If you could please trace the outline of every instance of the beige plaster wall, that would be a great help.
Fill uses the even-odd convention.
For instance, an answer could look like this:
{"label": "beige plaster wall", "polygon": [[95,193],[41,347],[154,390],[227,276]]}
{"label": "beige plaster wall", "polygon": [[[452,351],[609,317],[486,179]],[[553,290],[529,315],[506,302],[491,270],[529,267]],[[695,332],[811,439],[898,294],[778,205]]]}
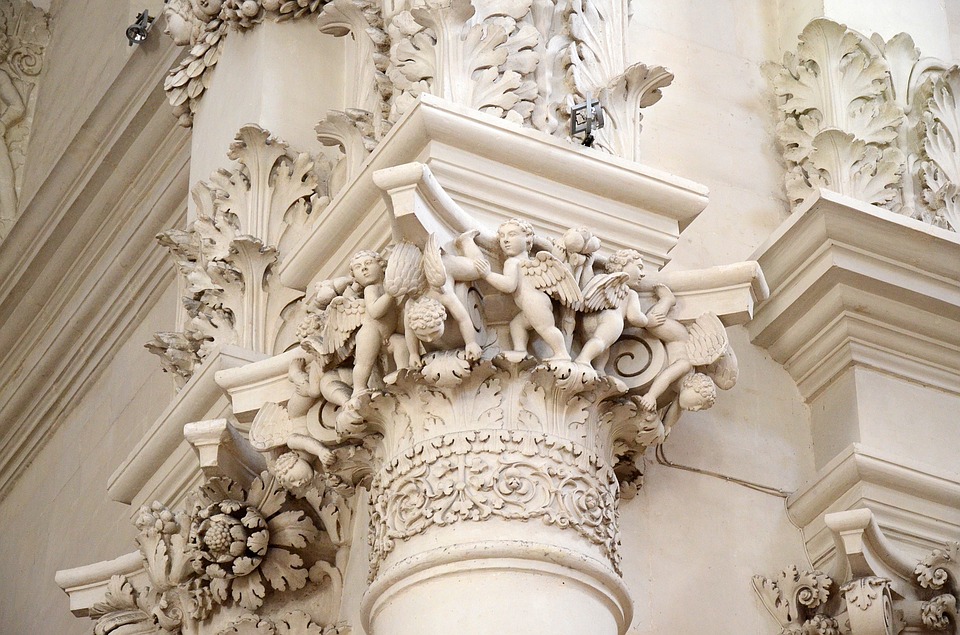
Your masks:
{"label": "beige plaster wall", "polygon": [[[89,2],[85,0],[54,0],[49,8],[52,34],[45,56],[43,72],[39,81],[37,102],[20,199],[22,206],[30,200],[100,100],[109,88],[132,55],[149,55],[147,50],[128,46],[124,33],[129,23],[126,10],[118,11],[115,2]],[[155,39],[150,48],[155,49]]]}
{"label": "beige plaster wall", "polygon": [[[774,101],[762,65],[780,57],[776,4],[760,0],[719,0],[715,2],[665,2],[636,0],[630,32],[628,60],[663,65],[676,75],[674,83],[663,91],[663,99],[644,113],[641,162],[708,185],[711,194],[708,208],[684,231],[668,269],[697,268],[745,260],[787,216],[780,161],[774,133]],[[624,577],[637,606],[632,635],[717,632],[760,635],[775,631],[776,625],[757,600],[750,581],[753,573],[773,574],[790,563],[806,564],[801,534],[786,517],[784,499],[703,474],[662,466],[650,455],[645,486],[638,497],[621,508]],[[788,373],[761,349],[752,346],[741,327],[729,331],[743,372],[735,389],[721,394],[713,410],[686,414],[663,447],[669,461],[791,491],[812,475],[814,469],[808,410]]]}
{"label": "beige plaster wall", "polygon": [[5,635],[79,635],[91,632],[92,622],[71,616],[67,597],[54,581],[55,571],[113,558],[134,550],[135,527],[130,523],[130,507],[108,500],[105,481],[174,396],[174,381],[163,373],[156,358],[142,346],[155,331],[169,328],[177,299],[172,272],[165,293],[126,342],[117,342],[116,352],[79,402],[60,415],[63,420],[35,460],[24,472],[9,495],[0,504],[0,573],[0,631]]}

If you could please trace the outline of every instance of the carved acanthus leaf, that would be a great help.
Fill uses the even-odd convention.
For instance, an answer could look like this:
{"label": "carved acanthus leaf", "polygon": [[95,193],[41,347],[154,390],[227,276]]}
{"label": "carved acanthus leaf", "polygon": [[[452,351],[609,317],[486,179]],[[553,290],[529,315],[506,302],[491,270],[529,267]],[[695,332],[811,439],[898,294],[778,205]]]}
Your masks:
{"label": "carved acanthus leaf", "polygon": [[674,75],[661,66],[649,67],[644,64],[634,64],[621,74],[615,77],[609,85],[600,92],[601,103],[605,113],[605,126],[597,132],[596,147],[634,161],[639,160],[639,149],[642,115],[639,109],[651,106],[662,98],[661,89],[672,84]]}
{"label": "carved acanthus leaf", "polygon": [[200,99],[211,82],[211,74],[220,59],[225,38],[230,30],[247,31],[268,18],[281,22],[317,14],[326,0],[212,0],[200,2],[193,0],[171,0],[165,4],[164,13],[167,24],[166,32],[178,46],[190,46],[190,51],[169,73],[163,85],[181,126],[190,127]]}
{"label": "carved acanthus leaf", "polygon": [[960,542],[950,542],[942,549],[937,549],[919,563],[914,572],[921,587],[927,589],[940,590],[946,588],[957,594],[960,589]]}
{"label": "carved acanthus leaf", "polygon": [[813,616],[815,610],[823,606],[829,598],[833,580],[821,571],[799,571],[794,565],[781,571],[777,578],[772,579],[761,576],[753,576],[753,582],[756,590],[768,611],[775,617],[783,628],[795,625],[802,625]]}
{"label": "carved acanthus leaf", "polygon": [[392,40],[390,77],[403,94],[396,94],[391,118],[394,122],[411,104],[414,97],[425,91],[467,106],[519,122],[530,116],[536,94],[536,85],[526,78],[534,69],[538,60],[535,50],[540,37],[535,28],[519,21],[529,12],[531,0],[524,0],[498,4],[496,10],[481,15],[470,0],[428,0],[424,4],[395,16],[388,30]]}
{"label": "carved acanthus leaf", "polygon": [[830,129],[820,133],[812,140],[812,149],[803,165],[811,184],[878,205],[888,204],[898,196],[897,188],[904,165],[903,153],[894,146],[883,147],[865,142],[837,129]]}
{"label": "carved acanthus leaf", "polygon": [[45,50],[50,39],[49,18],[47,14],[26,0],[14,0],[0,4],[0,36],[4,41],[4,54],[0,59],[0,84],[3,88],[2,108],[2,120],[0,124],[0,152],[5,152],[14,172],[0,177],[0,242],[4,239],[16,220],[19,206],[18,197],[23,178],[23,171],[37,96],[36,86],[42,69]]}
{"label": "carved acanthus leaf", "polygon": [[922,188],[922,198],[927,207],[936,215],[942,215],[955,231],[960,231],[960,67],[954,66],[933,83],[931,97],[927,100],[922,116],[921,129],[923,136],[920,165],[920,177]]}

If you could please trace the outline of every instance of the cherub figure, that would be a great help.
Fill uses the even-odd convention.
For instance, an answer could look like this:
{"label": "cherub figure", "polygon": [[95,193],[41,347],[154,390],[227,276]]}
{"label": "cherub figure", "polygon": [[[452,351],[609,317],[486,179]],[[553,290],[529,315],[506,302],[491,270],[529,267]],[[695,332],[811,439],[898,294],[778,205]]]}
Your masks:
{"label": "cherub figure", "polygon": [[[647,331],[664,342],[668,365],[653,381],[647,393],[640,398],[640,404],[646,411],[656,411],[658,399],[671,387],[677,391],[677,404],[680,409],[694,411],[711,407],[715,401],[717,387],[728,390],[735,384],[737,377],[737,362],[728,340],[724,326],[714,313],[705,313],[688,328],[676,320],[667,318],[658,326],[648,325]],[[672,292],[665,285],[658,285],[653,289],[658,301],[652,310],[673,306],[676,300]],[[698,368],[704,372],[695,372]]]}
{"label": "cherub figure", "polygon": [[407,367],[408,357],[403,336],[397,332],[400,313],[396,299],[384,290],[384,271],[387,264],[379,253],[367,250],[356,253],[350,261],[351,276],[362,289],[362,298],[351,299],[343,295],[335,297],[330,303],[323,331],[322,348],[317,352],[323,355],[337,353],[341,358],[345,358],[344,349],[350,347],[353,338],[354,358],[352,399],[369,390],[369,381],[375,364],[384,344],[393,354],[397,368]]}
{"label": "cherub figure", "polygon": [[[443,336],[447,314],[454,318],[464,342],[464,353],[467,360],[474,361],[480,358],[482,350],[478,343],[473,321],[455,289],[455,282],[467,282],[479,279],[486,261],[479,258],[442,254],[435,234],[430,234],[423,251],[422,264],[427,289],[405,304],[404,315],[404,324],[406,343],[410,356],[410,364],[418,369],[422,364],[420,353],[421,343],[431,343]],[[475,231],[458,238],[458,246],[464,245],[467,241],[472,242]]]}
{"label": "cherub figure", "polygon": [[584,330],[588,337],[575,361],[580,364],[591,365],[595,359],[601,358],[597,366],[603,368],[611,346],[620,338],[626,325],[637,327],[657,327],[663,324],[672,305],[667,303],[655,305],[646,315],[643,311],[637,291],[638,285],[645,275],[641,253],[631,249],[616,251],[608,260],[606,266],[607,273],[594,276],[583,289],[585,314],[582,319]]}
{"label": "cherub figure", "polygon": [[284,487],[294,492],[300,491],[312,482],[316,472],[313,466],[318,463],[324,471],[335,462],[335,456],[332,450],[308,433],[303,417],[291,419],[286,409],[278,404],[270,402],[263,405],[251,425],[249,436],[250,443],[257,451],[267,453],[274,462],[272,469]]}
{"label": "cherub figure", "polygon": [[522,219],[512,219],[500,224],[497,234],[501,250],[505,257],[502,274],[490,271],[486,261],[481,264],[483,277],[495,288],[503,293],[511,295],[520,312],[509,324],[514,356],[526,355],[530,329],[534,330],[544,341],[551,350],[551,356],[547,361],[569,361],[570,357],[563,334],[556,325],[552,298],[559,300],[563,306],[576,307],[582,300],[582,294],[569,268],[552,254],[542,251],[531,257],[530,252],[533,247],[534,234],[532,226]]}

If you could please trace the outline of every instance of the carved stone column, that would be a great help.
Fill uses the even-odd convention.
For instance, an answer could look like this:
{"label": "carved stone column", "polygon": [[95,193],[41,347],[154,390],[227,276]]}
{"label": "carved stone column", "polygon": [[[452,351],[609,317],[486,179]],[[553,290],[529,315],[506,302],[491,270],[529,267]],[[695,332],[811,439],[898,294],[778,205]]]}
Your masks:
{"label": "carved stone column", "polygon": [[382,434],[383,461],[373,479],[371,489],[371,584],[361,605],[364,629],[377,635],[522,632],[534,634],[623,633],[632,621],[632,605],[619,573],[615,435],[625,432],[616,424],[631,407],[614,399],[620,392],[612,380],[569,383],[566,372],[537,363],[511,363],[501,358],[481,363],[461,381],[444,373],[438,383],[425,381],[420,373],[404,372],[395,385],[363,403],[364,431]]}

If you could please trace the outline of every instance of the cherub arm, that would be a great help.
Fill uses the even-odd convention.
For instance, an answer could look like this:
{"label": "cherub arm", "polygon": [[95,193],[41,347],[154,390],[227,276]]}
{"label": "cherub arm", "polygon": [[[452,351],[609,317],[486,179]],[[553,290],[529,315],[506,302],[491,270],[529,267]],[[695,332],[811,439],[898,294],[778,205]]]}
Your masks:
{"label": "cherub arm", "polygon": [[648,316],[643,312],[638,295],[635,291],[629,290],[627,294],[625,318],[626,322],[632,326],[640,328],[646,327],[649,322]]}
{"label": "cherub arm", "polygon": [[519,261],[515,258],[508,258],[504,263],[503,274],[498,274],[491,271],[487,271],[484,276],[487,282],[499,291],[506,294],[513,294],[518,290],[520,273],[519,270]]}
{"label": "cherub arm", "polygon": [[369,285],[363,289],[367,315],[375,320],[385,316],[388,311],[392,308],[396,299],[379,289],[379,285]]}

